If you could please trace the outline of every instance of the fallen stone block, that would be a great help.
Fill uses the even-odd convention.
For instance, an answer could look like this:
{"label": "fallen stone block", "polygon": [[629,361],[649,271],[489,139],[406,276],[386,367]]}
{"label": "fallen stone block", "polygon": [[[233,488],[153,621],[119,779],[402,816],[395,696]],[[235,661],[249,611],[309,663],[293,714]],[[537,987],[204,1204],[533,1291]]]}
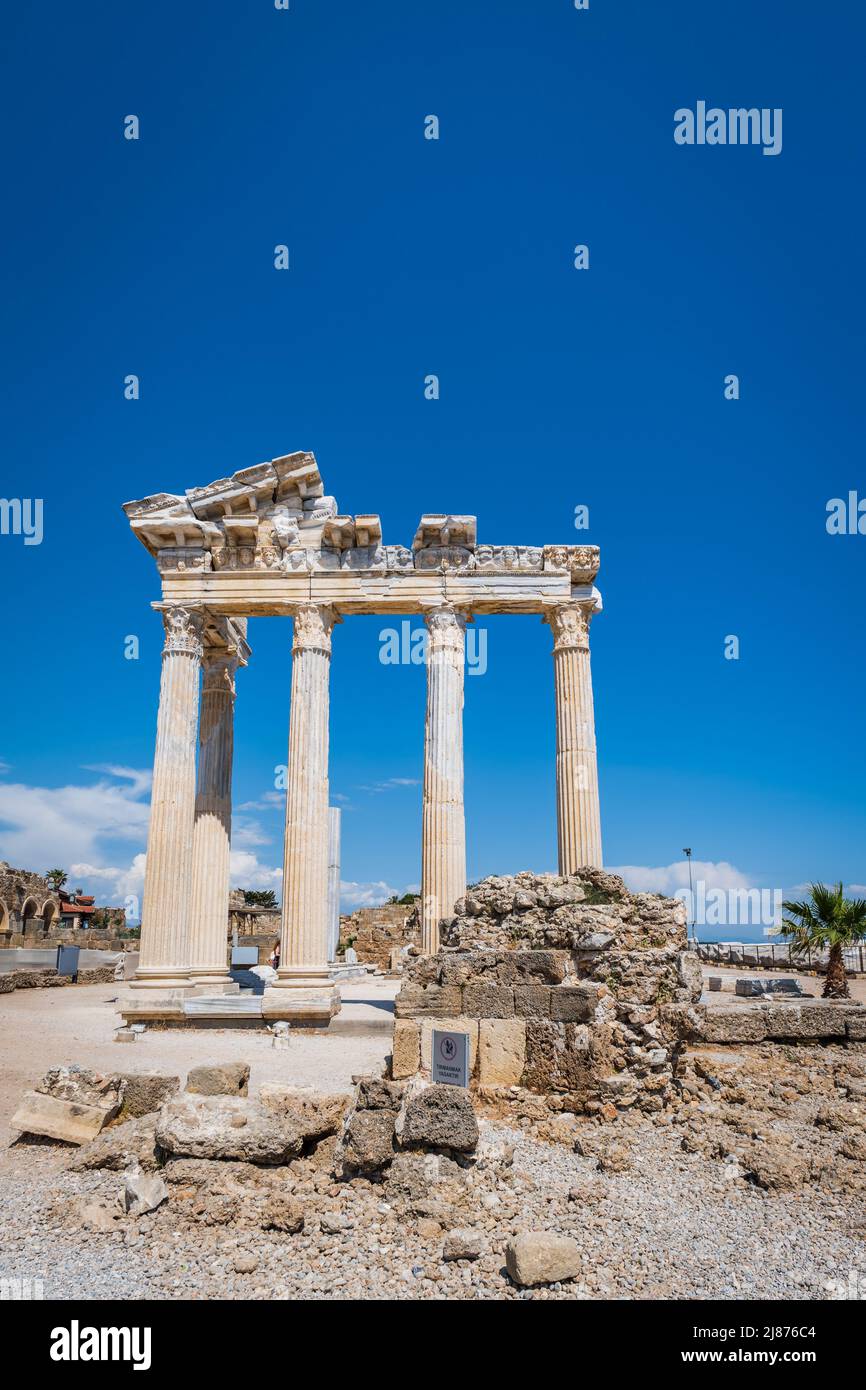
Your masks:
{"label": "fallen stone block", "polygon": [[358,1084],[357,1109],[384,1109],[396,1111],[400,1106],[405,1088],[403,1084],[378,1077],[363,1077]]}
{"label": "fallen stone block", "polygon": [[401,1117],[399,1141],[403,1147],[430,1147],[451,1149],[460,1152],[470,1152],[476,1149],[479,1136],[478,1125],[468,1093],[461,1088],[443,1085],[431,1085],[409,1100]]}
{"label": "fallen stone block", "polygon": [[722,1008],[710,1007],[693,1011],[700,1016],[700,1037],[706,1042],[759,1042],[767,1037],[767,1017],[766,1008],[761,1006],[754,1007],[743,1006],[736,1008]]}
{"label": "fallen stone block", "polygon": [[20,1132],[44,1136],[66,1143],[81,1145],[95,1138],[107,1123],[110,1113],[104,1107],[65,1100],[35,1091],[26,1091],[10,1122],[11,1128]]}
{"label": "fallen stone block", "polygon": [[304,1142],[320,1139],[339,1132],[351,1104],[351,1097],[346,1094],[322,1094],[310,1089],[265,1082],[260,1086],[258,1101],[261,1106],[291,1123],[292,1129],[301,1136]]}
{"label": "fallen stone block", "polygon": [[119,1171],[132,1167],[139,1167],[145,1170],[154,1170],[159,1162],[156,1147],[156,1114],[151,1114],[103,1129],[96,1138],[85,1144],[76,1153],[69,1166],[74,1171],[84,1171],[92,1169],[105,1169]]}
{"label": "fallen stone block", "polygon": [[156,1131],[156,1143],[166,1154],[179,1157],[232,1160],[269,1165],[285,1163],[302,1152],[303,1136],[289,1119],[275,1114],[264,1107],[240,1097],[198,1095],[184,1093],[167,1102],[159,1113]]}
{"label": "fallen stone block", "polygon": [[394,1144],[396,1111],[381,1110],[356,1110],[350,1117],[344,1133],[343,1148],[343,1159],[346,1167],[361,1171],[378,1170],[391,1162],[395,1152]]}
{"label": "fallen stone block", "polygon": [[528,1287],[565,1281],[578,1277],[581,1272],[582,1260],[579,1246],[572,1238],[549,1232],[527,1232],[516,1235],[506,1246],[506,1266],[511,1279],[517,1284]]}
{"label": "fallen stone block", "polygon": [[180,1082],[178,1077],[153,1073],[126,1073],[115,1073],[112,1079],[122,1088],[121,1119],[131,1119],[140,1117],[157,1111],[166,1100],[179,1091]]}
{"label": "fallen stone block", "polygon": [[196,1067],[189,1072],[186,1087],[187,1092],[208,1096],[247,1096],[250,1071],[249,1063],[229,1063]]}

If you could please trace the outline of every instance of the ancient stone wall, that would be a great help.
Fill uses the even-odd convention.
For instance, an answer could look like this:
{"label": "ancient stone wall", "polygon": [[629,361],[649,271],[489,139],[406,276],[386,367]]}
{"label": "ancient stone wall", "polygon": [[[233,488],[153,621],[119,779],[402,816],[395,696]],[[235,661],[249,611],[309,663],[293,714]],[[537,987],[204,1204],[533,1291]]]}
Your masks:
{"label": "ancient stone wall", "polygon": [[380,907],[360,909],[351,915],[340,916],[340,941],[345,944],[354,936],[353,946],[359,962],[375,964],[383,973],[390,973],[393,963],[399,970],[403,962],[402,950],[405,946],[418,944],[420,940],[420,925],[416,899],[414,905],[398,904],[386,904]]}
{"label": "ancient stone wall", "polygon": [[469,1033],[472,1084],[483,1088],[520,1087],[557,1096],[560,1109],[592,1113],[608,1107],[660,1110],[670,1086],[680,1040],[679,1017],[667,1026],[662,1015],[666,1004],[695,1004],[701,993],[700,964],[686,949],[686,917],[682,902],[654,895],[629,893],[621,879],[593,868],[569,877],[526,874],[485,879],[456,904],[456,916],[441,923],[442,946],[435,956],[409,959],[396,1006],[392,1069],[395,1079],[430,1071],[433,1028],[451,1028]]}
{"label": "ancient stone wall", "polygon": [[43,877],[37,874],[14,868],[5,862],[0,862],[0,933],[4,944],[8,945],[10,936],[26,936],[31,939],[51,929],[52,924],[58,925],[60,913],[60,898]]}

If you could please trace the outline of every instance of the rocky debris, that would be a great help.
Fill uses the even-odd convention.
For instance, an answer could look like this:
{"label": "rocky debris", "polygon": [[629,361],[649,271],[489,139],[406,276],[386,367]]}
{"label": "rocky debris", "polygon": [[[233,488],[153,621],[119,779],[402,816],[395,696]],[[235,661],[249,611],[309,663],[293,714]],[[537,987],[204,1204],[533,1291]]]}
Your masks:
{"label": "rocky debris", "polygon": [[94,1139],[82,1146],[75,1155],[69,1166],[74,1172],[101,1169],[121,1171],[131,1167],[138,1167],[145,1171],[152,1171],[159,1165],[159,1159],[156,1148],[156,1114],[148,1114],[139,1118],[106,1128]]}
{"label": "rocky debris", "polygon": [[630,1147],[622,1141],[621,1137],[615,1132],[611,1134],[606,1128],[583,1128],[574,1143],[574,1151],[581,1155],[595,1160],[600,1171],[607,1173],[620,1173],[628,1171],[632,1166]]}
{"label": "rocky debris", "polygon": [[178,1077],[149,1072],[122,1072],[113,1074],[111,1079],[121,1088],[122,1100],[119,1118],[125,1120],[142,1117],[156,1112],[166,1100],[179,1091],[180,1082]]}
{"label": "rocky debris", "polygon": [[443,1148],[459,1152],[471,1152],[476,1149],[479,1137],[478,1125],[469,1095],[459,1087],[430,1085],[411,1098],[402,1113],[399,1140],[403,1147]]}
{"label": "rocky debris", "polygon": [[395,1154],[395,1126],[397,1111],[383,1109],[367,1110],[356,1109],[349,1117],[344,1131],[342,1151],[345,1168],[363,1172],[375,1171],[390,1163]]}
{"label": "rocky debris", "polygon": [[116,1213],[103,1203],[95,1202],[81,1202],[73,1216],[73,1221],[85,1230],[97,1233],[113,1233],[116,1228]]}
{"label": "rocky debris", "polygon": [[61,1067],[50,1070],[34,1090],[25,1092],[10,1122],[12,1128],[22,1133],[43,1136],[61,1142],[79,1145],[93,1139],[120,1110],[123,1094],[123,1085],[112,1077],[75,1067]]}
{"label": "rocky debris", "polygon": [[351,1096],[343,1094],[320,1094],[309,1088],[291,1087],[276,1083],[262,1083],[259,1092],[259,1104],[269,1111],[290,1120],[305,1141],[320,1139],[339,1132],[352,1102]]}
{"label": "rocky debris", "polygon": [[528,1286],[557,1283],[576,1278],[581,1274],[582,1258],[580,1248],[575,1239],[547,1231],[520,1233],[507,1243],[506,1250],[506,1266],[510,1277],[517,1285]]}
{"label": "rocky debris", "polygon": [[295,1234],[303,1230],[305,1222],[303,1208],[299,1203],[279,1196],[272,1196],[267,1199],[262,1208],[261,1223],[262,1229],[270,1229],[286,1233]]}
{"label": "rocky debris", "polygon": [[132,1216],[140,1216],[156,1209],[168,1197],[168,1189],[162,1177],[158,1175],[147,1175],[141,1172],[132,1171],[125,1175],[122,1201],[125,1212]]}
{"label": "rocky debris", "polygon": [[485,1241],[482,1233],[472,1228],[455,1228],[447,1233],[443,1244],[442,1257],[444,1261],[463,1260],[478,1260],[485,1251]]}
{"label": "rocky debris", "polygon": [[302,1152],[303,1136],[289,1118],[280,1117],[259,1104],[240,1097],[220,1095],[196,1095],[184,1093],[166,1103],[159,1114],[156,1132],[157,1145],[169,1156],[194,1158],[230,1159],[259,1164],[283,1164]]}
{"label": "rocky debris", "polygon": [[406,1088],[403,1083],[392,1081],[382,1078],[370,1076],[358,1078],[357,1108],[375,1110],[382,1109],[399,1110]]}
{"label": "rocky debris", "polygon": [[187,1092],[208,1096],[247,1096],[250,1071],[249,1063],[227,1063],[196,1067],[189,1072],[186,1087]]}

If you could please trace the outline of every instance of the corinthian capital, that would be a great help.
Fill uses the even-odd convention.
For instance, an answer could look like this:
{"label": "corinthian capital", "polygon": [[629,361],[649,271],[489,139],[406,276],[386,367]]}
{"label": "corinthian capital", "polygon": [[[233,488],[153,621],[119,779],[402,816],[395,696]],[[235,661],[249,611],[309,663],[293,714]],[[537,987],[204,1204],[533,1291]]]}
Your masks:
{"label": "corinthian capital", "polygon": [[164,654],[175,653],[188,653],[201,660],[203,650],[202,639],[204,620],[203,614],[199,611],[189,609],[179,606],[171,606],[162,611],[165,634],[165,638],[163,650]]}
{"label": "corinthian capital", "polygon": [[202,689],[206,692],[226,694],[233,699],[236,693],[235,678],[239,662],[238,653],[227,652],[225,648],[219,647],[205,646],[202,661],[203,672]]}
{"label": "corinthian capital", "polygon": [[312,650],[331,654],[331,633],[334,625],[342,620],[333,608],[325,605],[301,604],[294,618],[293,652]]}
{"label": "corinthian capital", "polygon": [[424,618],[429,634],[429,645],[431,649],[451,649],[462,653],[464,649],[465,629],[470,616],[466,611],[443,605],[439,605],[424,609]]}
{"label": "corinthian capital", "polygon": [[543,620],[551,626],[554,638],[554,652],[572,649],[589,650],[589,625],[595,609],[593,600],[579,601],[566,601],[551,605],[545,612]]}

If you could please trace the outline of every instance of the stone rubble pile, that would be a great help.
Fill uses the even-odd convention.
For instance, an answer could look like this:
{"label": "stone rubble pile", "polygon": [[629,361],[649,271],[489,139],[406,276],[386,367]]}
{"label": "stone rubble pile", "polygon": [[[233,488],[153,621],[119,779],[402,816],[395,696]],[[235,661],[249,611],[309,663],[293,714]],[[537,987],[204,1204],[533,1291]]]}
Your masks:
{"label": "stone rubble pile", "polygon": [[440,952],[408,962],[397,1001],[392,1070],[395,1079],[429,1074],[433,1029],[452,1029],[469,1033],[472,1081],[484,1091],[516,1087],[557,1097],[557,1107],[588,1114],[635,1107],[648,1112],[662,1110],[672,1083],[680,1041],[680,1016],[666,1021],[665,1005],[694,1005],[702,992],[700,964],[687,950],[685,909],[681,902],[652,894],[630,894],[619,877],[588,867],[569,877],[526,873],[485,879],[455,904],[455,917],[442,923]]}

